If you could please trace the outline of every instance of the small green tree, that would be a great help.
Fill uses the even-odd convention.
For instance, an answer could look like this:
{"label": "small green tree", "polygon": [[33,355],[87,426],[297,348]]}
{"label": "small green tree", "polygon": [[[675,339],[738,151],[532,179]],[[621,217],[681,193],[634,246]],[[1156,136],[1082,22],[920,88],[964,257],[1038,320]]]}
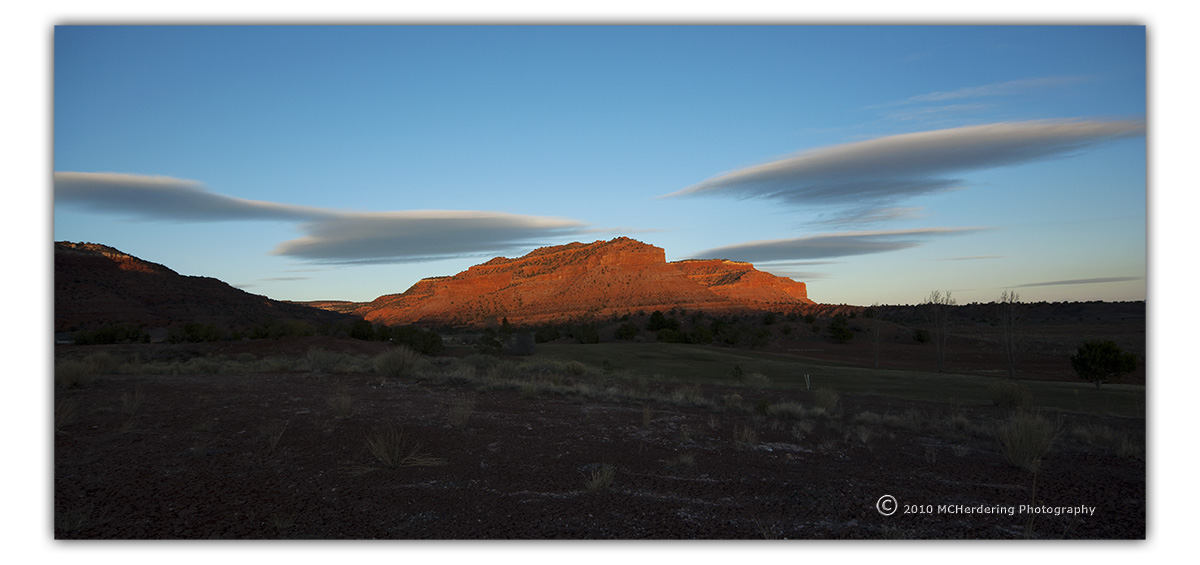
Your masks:
{"label": "small green tree", "polygon": [[1137,365],[1137,358],[1135,354],[1122,351],[1114,341],[1089,341],[1084,343],[1071,358],[1071,364],[1077,375],[1082,379],[1094,382],[1098,390],[1103,382],[1109,382],[1135,370]]}
{"label": "small green tree", "polygon": [[504,342],[500,340],[498,332],[493,328],[489,327],[484,329],[480,336],[476,341],[475,348],[478,353],[485,355],[499,355],[502,350]]}
{"label": "small green tree", "polygon": [[663,329],[670,329],[678,332],[681,328],[681,324],[677,319],[667,317],[660,311],[655,311],[652,314],[646,328],[649,332],[657,332]]}
{"label": "small green tree", "polygon": [[535,331],[535,343],[543,343],[553,341],[560,339],[562,335],[558,327],[552,326],[544,326]]}
{"label": "small green tree", "polygon": [[508,343],[505,349],[509,354],[520,356],[526,356],[533,355],[535,348],[535,339],[533,333],[527,330],[521,330],[516,332],[514,337]]}
{"label": "small green tree", "polygon": [[349,337],[360,340],[369,341],[373,339],[375,335],[375,330],[373,325],[370,321],[363,319],[358,319],[353,323],[349,332]]}
{"label": "small green tree", "polygon": [[615,335],[618,339],[627,340],[633,340],[641,330],[637,325],[630,322],[626,322],[617,329]]}
{"label": "small green tree", "polygon": [[835,342],[844,343],[850,341],[853,337],[853,332],[849,326],[847,317],[843,314],[837,314],[833,319],[827,328],[830,336]]}
{"label": "small green tree", "polygon": [[689,333],[687,341],[690,343],[696,344],[707,345],[712,343],[714,339],[713,333],[707,328],[703,326],[696,326],[693,331]]}

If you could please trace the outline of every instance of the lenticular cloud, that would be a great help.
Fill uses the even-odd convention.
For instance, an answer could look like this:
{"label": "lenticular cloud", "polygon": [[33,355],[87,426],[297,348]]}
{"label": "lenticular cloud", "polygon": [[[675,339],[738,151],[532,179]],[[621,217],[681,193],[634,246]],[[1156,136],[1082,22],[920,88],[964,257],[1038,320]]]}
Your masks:
{"label": "lenticular cloud", "polygon": [[988,228],[969,227],[965,228],[930,228],[901,230],[856,232],[816,235],[798,238],[751,242],[706,250],[694,255],[693,258],[719,258],[753,262],[770,262],[824,259],[894,251],[916,247],[931,238],[974,233]]}
{"label": "lenticular cloud", "polygon": [[545,243],[547,239],[584,232],[586,224],[571,219],[477,211],[429,211],[355,212],[242,199],[211,192],[199,182],[168,177],[110,173],[55,172],[55,203],[148,220],[198,222],[264,220],[296,223],[304,236],[278,244],[272,253],[315,262],[360,263],[417,262],[501,252]]}
{"label": "lenticular cloud", "polygon": [[967,171],[1015,165],[1044,159],[1059,158],[1106,141],[1145,135],[1145,122],[1138,120],[1107,121],[1045,120],[990,124],[897,135],[811,150],[783,159],[734,171],[714,177],[668,196],[709,195],[778,199],[794,204],[837,206],[852,206],[865,210],[890,206],[903,199],[962,187],[964,181],[953,176]]}

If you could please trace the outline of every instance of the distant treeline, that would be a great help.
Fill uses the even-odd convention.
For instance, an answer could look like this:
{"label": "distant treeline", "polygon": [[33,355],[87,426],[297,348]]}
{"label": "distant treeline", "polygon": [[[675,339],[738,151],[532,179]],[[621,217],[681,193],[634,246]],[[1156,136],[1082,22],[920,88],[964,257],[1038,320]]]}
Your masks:
{"label": "distant treeline", "polygon": [[[437,332],[413,326],[389,326],[360,319],[352,322],[340,322],[319,327],[309,322],[294,320],[270,320],[247,328],[224,328],[214,324],[197,322],[178,325],[167,330],[166,341],[170,343],[192,343],[290,338],[323,335],[372,341],[389,341],[406,345],[424,354],[431,355],[444,351],[444,345],[441,337]],[[144,327],[126,324],[115,324],[97,329],[76,331],[73,336],[73,344],[78,345],[91,345],[137,343],[150,343],[151,335]]]}

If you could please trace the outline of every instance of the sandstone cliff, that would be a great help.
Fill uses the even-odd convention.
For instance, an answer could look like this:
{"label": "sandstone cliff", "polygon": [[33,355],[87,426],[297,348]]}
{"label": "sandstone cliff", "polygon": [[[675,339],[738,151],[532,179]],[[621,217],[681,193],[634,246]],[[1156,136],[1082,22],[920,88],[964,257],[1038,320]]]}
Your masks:
{"label": "sandstone cliff", "polygon": [[353,308],[338,304],[338,311],[351,311],[372,321],[390,324],[412,323],[470,325],[492,323],[506,317],[513,324],[529,324],[619,315],[640,310],[666,310],[676,307],[719,313],[771,310],[789,310],[814,303],[808,299],[805,284],[759,271],[748,263],[717,260],[693,260],[667,263],[663,249],[623,237],[589,244],[577,243],[541,248],[517,259],[498,257],[453,276],[423,279],[402,294],[386,295]]}

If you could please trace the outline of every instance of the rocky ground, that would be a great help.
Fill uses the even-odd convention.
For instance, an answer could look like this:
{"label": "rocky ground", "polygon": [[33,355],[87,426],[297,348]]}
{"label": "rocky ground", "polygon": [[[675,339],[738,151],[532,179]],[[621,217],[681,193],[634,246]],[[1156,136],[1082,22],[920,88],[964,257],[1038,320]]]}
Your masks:
{"label": "rocky ground", "polygon": [[[1008,462],[994,432],[1011,414],[1000,407],[963,407],[845,394],[825,413],[816,407],[826,400],[804,390],[705,387],[690,393],[695,402],[669,400],[674,385],[648,383],[646,401],[499,384],[486,369],[463,374],[459,360],[438,364],[435,377],[388,380],[360,365],[327,372],[251,364],[273,355],[298,355],[317,344],[363,360],[386,345],[330,339],[268,342],[200,353],[226,355],[226,363],[194,363],[160,371],[164,358],[197,353],[161,344],[108,349],[126,364],[100,372],[78,386],[57,388],[54,445],[55,536],[59,538],[181,539],[228,538],[746,539],[881,538],[919,539],[998,538],[1145,538],[1146,530],[1145,421],[1065,414],[1055,444],[1036,474]],[[580,375],[542,375],[538,378],[595,392],[623,385],[591,371]],[[1030,503],[1040,509],[1095,507],[1092,514],[1029,514],[1018,507]],[[390,468],[371,451],[371,444],[393,444],[402,463]],[[883,495],[895,497],[897,512],[886,516],[877,508]],[[105,349],[64,347],[58,354],[77,357]],[[764,398],[773,406],[799,405],[789,413],[759,410]]]}

